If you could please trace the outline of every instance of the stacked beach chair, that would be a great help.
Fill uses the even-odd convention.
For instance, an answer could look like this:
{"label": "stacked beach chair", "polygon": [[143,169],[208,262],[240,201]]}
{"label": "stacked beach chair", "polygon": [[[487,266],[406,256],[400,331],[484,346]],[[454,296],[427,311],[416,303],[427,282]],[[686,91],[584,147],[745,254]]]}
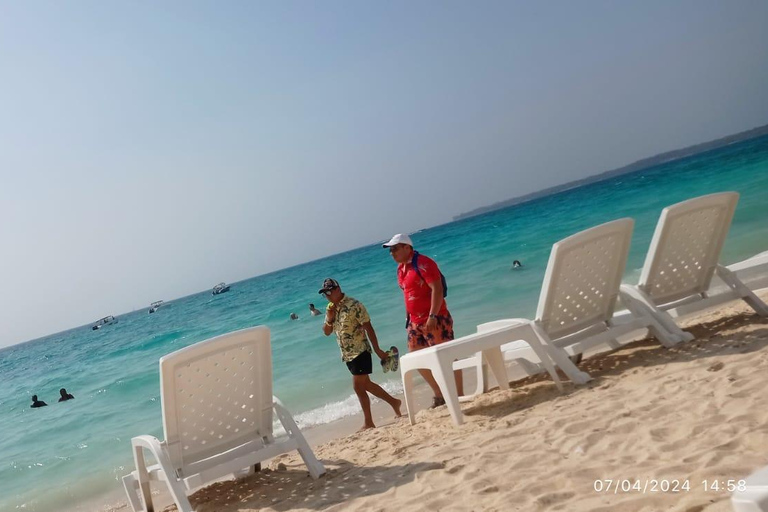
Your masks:
{"label": "stacked beach chair", "polygon": [[[560,389],[561,387],[554,365],[558,367],[576,384],[586,383],[591,377],[576,367],[573,358],[600,344],[616,350],[620,345],[619,338],[644,327],[666,348],[693,339],[692,335],[680,329],[674,318],[732,300],[743,299],[759,316],[768,317],[768,308],[738,276],[737,272],[747,274],[753,269],[768,270],[768,255],[764,254],[728,269],[719,263],[720,253],[729,230],[739,195],[733,191],[696,198],[665,208],[656,227],[638,285],[621,284],[634,223],[632,219],[620,219],[580,232],[554,244],[546,271],[535,320],[505,319],[479,325],[476,334],[405,355],[401,359],[403,386],[411,424],[415,423],[412,371],[429,369],[439,384],[454,423],[459,426],[463,420],[452,374],[455,369],[475,368],[478,383],[475,395],[487,389],[485,366],[489,366],[500,388],[509,388],[504,361],[516,360],[529,375],[546,369]],[[732,502],[736,512],[768,512],[768,471],[767,467],[749,476],[746,490],[733,493]],[[725,287],[712,287],[714,275],[724,283]],[[617,301],[621,301],[627,311],[616,314]],[[476,347],[477,353],[468,357]]]}

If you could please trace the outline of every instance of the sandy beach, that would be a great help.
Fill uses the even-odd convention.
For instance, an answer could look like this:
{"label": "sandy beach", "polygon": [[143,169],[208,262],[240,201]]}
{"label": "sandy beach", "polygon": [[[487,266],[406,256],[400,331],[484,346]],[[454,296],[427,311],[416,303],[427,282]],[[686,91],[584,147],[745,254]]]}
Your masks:
{"label": "sandy beach", "polygon": [[[764,393],[768,364],[768,322],[754,314],[744,303],[734,302],[684,320],[683,324],[697,339],[669,350],[648,339],[634,342],[615,352],[593,356],[581,364],[595,379],[586,386],[567,385],[562,395],[549,379],[537,376],[514,382],[506,392],[496,389],[462,406],[467,419],[462,427],[453,426],[446,408],[419,411],[415,427],[406,420],[390,421],[376,429],[321,442],[316,436],[315,452],[329,470],[319,481],[311,480],[298,455],[281,456],[271,461],[262,472],[243,480],[217,483],[194,494],[191,500],[198,512],[317,510],[437,510],[702,511],[730,511],[729,493],[722,485],[728,480],[740,480],[768,461],[768,394]],[[357,425],[353,420],[325,432],[331,437]],[[768,299],[768,290],[761,291],[761,298]]]}

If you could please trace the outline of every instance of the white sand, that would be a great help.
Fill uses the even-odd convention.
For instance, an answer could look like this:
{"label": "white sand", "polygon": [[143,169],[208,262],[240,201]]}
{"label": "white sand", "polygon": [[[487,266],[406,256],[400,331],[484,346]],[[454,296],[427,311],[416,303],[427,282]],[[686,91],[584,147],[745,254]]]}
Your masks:
{"label": "white sand", "polygon": [[[730,511],[729,491],[705,490],[702,481],[739,480],[768,461],[768,322],[753,314],[743,303],[733,303],[713,312],[702,314],[684,323],[697,338],[674,349],[665,349],[652,340],[638,341],[616,352],[594,356],[581,364],[595,379],[586,386],[566,385],[566,393],[561,395],[549,378],[537,377],[514,383],[509,391],[496,390],[462,406],[467,422],[455,428],[445,408],[419,411],[415,427],[404,420],[321,444],[314,449],[329,471],[321,480],[312,481],[298,455],[282,456],[270,462],[268,469],[245,480],[217,483],[193,495],[192,502],[198,512],[317,510],[435,510],[700,511]],[[595,492],[595,480],[638,480],[641,490]],[[653,480],[679,481],[679,492],[663,491],[661,482],[652,493]],[[341,428],[354,429],[355,421]]]}

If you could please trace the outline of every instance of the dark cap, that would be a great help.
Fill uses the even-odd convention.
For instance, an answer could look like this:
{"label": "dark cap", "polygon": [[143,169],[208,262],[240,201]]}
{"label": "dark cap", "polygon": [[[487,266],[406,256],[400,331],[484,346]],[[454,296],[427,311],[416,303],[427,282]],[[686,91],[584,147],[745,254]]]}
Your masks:
{"label": "dark cap", "polygon": [[340,287],[339,283],[335,280],[331,278],[326,278],[323,282],[322,288],[318,291],[319,294],[323,294],[323,293]]}

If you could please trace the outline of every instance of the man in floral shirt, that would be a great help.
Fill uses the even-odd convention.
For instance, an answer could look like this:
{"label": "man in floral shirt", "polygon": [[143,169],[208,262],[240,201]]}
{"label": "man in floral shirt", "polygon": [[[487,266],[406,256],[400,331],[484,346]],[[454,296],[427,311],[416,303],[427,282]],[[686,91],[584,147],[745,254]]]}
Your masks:
{"label": "man in floral shirt", "polygon": [[327,336],[335,332],[342,357],[352,375],[354,390],[360,402],[364,415],[364,425],[360,430],[375,428],[371,413],[369,393],[387,402],[393,409],[397,417],[401,416],[400,409],[401,401],[393,397],[377,384],[372,381],[369,376],[372,372],[371,343],[378,357],[384,361],[388,355],[379,348],[378,341],[367,311],[363,304],[355,299],[344,294],[336,280],[328,278],[324,280],[322,288],[318,292],[326,297],[329,302],[323,327],[323,333]]}

